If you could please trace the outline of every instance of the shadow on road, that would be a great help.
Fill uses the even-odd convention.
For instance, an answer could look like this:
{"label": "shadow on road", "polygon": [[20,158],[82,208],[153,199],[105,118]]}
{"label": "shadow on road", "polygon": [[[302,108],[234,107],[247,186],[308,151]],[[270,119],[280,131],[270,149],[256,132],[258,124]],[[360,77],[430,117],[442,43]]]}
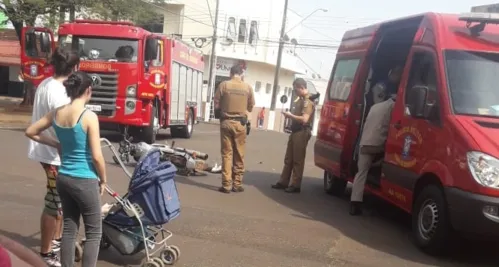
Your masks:
{"label": "shadow on road", "polygon": [[[428,265],[435,264],[435,259],[419,251],[414,246],[410,235],[411,229],[411,219],[409,215],[377,198],[367,195],[365,199],[367,211],[362,217],[352,217],[347,215],[349,207],[349,190],[340,198],[329,196],[323,193],[323,181],[316,178],[304,177],[301,194],[289,194],[279,190],[270,189],[269,181],[278,181],[280,174],[257,171],[250,171],[245,176],[245,184],[254,186],[266,196],[280,204],[288,207],[297,212],[296,216],[326,223],[338,230],[344,235],[373,249],[385,252],[404,259]],[[447,258],[439,259],[438,266],[446,267],[456,266],[457,262],[472,266],[496,266],[499,261],[499,257],[496,251],[497,244],[484,244],[483,242],[463,241],[452,248],[453,253]],[[400,242],[379,238],[378,233],[386,232],[388,227],[390,231],[402,232],[407,240]],[[369,229],[360,229],[356,227],[369,224]],[[360,225],[357,220],[361,221]],[[370,234],[366,234],[369,230]]]}
{"label": "shadow on road", "polygon": [[[266,196],[279,204],[289,208],[296,212],[293,216],[325,223],[340,231],[343,235],[375,250],[381,251],[412,262],[434,266],[453,267],[459,263],[471,266],[496,266],[499,259],[495,250],[496,246],[488,246],[489,244],[467,241],[461,242],[452,248],[453,254],[447,258],[435,259],[418,250],[412,243],[411,236],[411,221],[410,216],[398,209],[376,198],[369,196],[365,196],[366,212],[362,217],[352,217],[348,215],[349,203],[349,190],[341,197],[332,197],[323,193],[323,185],[320,179],[308,177],[304,177],[302,190],[301,194],[289,194],[279,190],[270,189],[270,184],[279,180],[279,174],[270,172],[248,171],[245,175],[244,185],[253,186]],[[177,182],[210,190],[218,190],[218,186],[209,185],[195,180],[177,176]],[[403,240],[393,240],[388,237],[390,231],[399,232]]]}
{"label": "shadow on road", "polygon": [[6,231],[0,229],[0,235],[2,235],[16,241],[29,248],[33,250],[40,245],[40,240],[39,238],[35,238],[35,236],[39,235],[39,232],[26,236],[21,235],[17,233],[14,233]]}

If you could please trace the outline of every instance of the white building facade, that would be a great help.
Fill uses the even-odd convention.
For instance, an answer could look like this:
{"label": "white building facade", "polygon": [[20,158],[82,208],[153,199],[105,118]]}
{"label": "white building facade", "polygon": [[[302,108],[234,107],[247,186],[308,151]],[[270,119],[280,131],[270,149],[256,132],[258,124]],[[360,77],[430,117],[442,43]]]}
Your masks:
{"label": "white building facade", "polygon": [[[280,115],[270,118],[268,111],[270,107],[278,49],[278,45],[284,7],[284,0],[255,0],[251,1],[233,0],[220,0],[219,15],[217,29],[217,42],[216,49],[217,59],[215,67],[215,89],[221,81],[229,79],[229,69],[236,64],[242,64],[245,69],[244,80],[254,88],[256,106],[252,115],[252,125],[256,125],[256,118],[261,108],[266,107],[265,128],[282,131],[283,127],[283,122]],[[201,49],[205,55],[205,66],[204,80],[209,81],[209,63],[212,46],[213,22],[215,15],[216,0],[178,0],[167,3],[165,10],[164,33],[176,35]],[[298,59],[295,55],[295,49],[292,43],[299,40],[301,18],[288,11],[286,29],[293,29],[287,35],[280,72],[276,108],[276,114],[289,107],[290,102],[283,104],[279,102],[280,96],[285,95],[291,98],[292,85],[295,75],[302,72],[298,65]],[[206,106],[205,111],[206,118],[212,113],[210,106]],[[205,92],[204,100],[208,99]]]}

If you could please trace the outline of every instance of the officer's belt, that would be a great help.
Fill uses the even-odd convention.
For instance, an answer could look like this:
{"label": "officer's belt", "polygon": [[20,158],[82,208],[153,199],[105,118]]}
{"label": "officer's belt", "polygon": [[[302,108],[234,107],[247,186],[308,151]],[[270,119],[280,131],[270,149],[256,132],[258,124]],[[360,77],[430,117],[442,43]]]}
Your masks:
{"label": "officer's belt", "polygon": [[245,120],[247,120],[247,118],[245,117],[224,117],[226,118],[221,118],[221,121],[228,120],[237,121],[241,122]]}
{"label": "officer's belt", "polygon": [[292,125],[291,129],[291,133],[296,133],[302,131],[309,130],[312,128],[308,125],[301,125],[299,126],[295,126],[293,127]]}

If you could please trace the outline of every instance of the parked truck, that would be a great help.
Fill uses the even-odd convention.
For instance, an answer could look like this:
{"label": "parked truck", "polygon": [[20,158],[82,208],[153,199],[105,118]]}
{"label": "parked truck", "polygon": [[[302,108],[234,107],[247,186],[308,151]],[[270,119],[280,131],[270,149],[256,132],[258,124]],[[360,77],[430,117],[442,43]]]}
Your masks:
{"label": "parked truck", "polygon": [[21,44],[21,55],[23,78],[36,86],[45,78],[53,75],[53,70],[48,63],[48,58],[56,46],[78,51],[80,58],[79,70],[87,72],[93,80],[92,97],[87,107],[98,114],[102,129],[123,131],[126,127],[136,140],[154,144],[159,128],[170,128],[172,137],[191,138],[194,125],[200,115],[204,64],[202,53],[177,38],[149,32],[128,22],[117,22],[82,20],[77,20],[71,23],[61,24],[58,30],[58,41],[54,42],[54,34],[50,29],[29,27],[23,28]]}

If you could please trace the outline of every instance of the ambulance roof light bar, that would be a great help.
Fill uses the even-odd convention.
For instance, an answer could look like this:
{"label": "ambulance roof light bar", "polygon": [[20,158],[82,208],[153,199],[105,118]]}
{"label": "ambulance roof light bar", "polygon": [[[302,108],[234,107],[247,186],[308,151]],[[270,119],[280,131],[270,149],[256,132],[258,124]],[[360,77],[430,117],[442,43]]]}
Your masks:
{"label": "ambulance roof light bar", "polygon": [[[485,29],[485,25],[488,24],[499,24],[499,13],[486,13],[472,12],[468,13],[464,13],[458,16],[460,21],[464,21],[467,23],[466,26],[470,31],[471,35],[477,36]],[[477,23],[473,26],[472,23]]]}

